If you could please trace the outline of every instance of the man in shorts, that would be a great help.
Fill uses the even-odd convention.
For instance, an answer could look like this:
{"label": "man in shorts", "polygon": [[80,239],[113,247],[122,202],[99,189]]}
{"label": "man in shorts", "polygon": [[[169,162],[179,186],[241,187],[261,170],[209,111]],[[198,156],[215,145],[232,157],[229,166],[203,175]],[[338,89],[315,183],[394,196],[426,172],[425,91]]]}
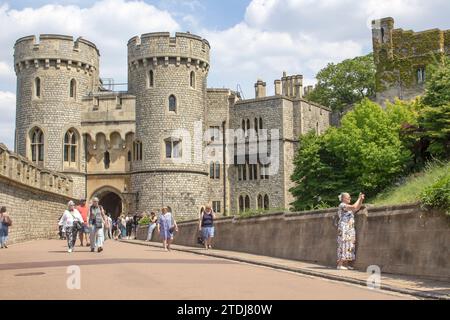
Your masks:
{"label": "man in shorts", "polygon": [[83,219],[83,228],[80,230],[79,235],[81,246],[84,246],[84,239],[86,242],[86,247],[90,246],[89,240],[90,236],[90,230],[88,220],[88,207],[86,204],[86,199],[82,198],[84,199],[80,199],[80,204],[76,208],[80,213]]}

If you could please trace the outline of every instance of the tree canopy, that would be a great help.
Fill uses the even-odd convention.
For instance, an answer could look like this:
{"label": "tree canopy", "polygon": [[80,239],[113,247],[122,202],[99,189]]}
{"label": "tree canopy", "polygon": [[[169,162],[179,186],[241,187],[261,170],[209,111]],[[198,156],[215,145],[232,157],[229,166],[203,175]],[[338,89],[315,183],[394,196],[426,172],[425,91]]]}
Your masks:
{"label": "tree canopy", "polygon": [[311,92],[307,94],[306,99],[323,105],[331,108],[332,110],[341,111],[347,107],[359,102],[366,97],[372,97],[375,93],[375,76],[376,70],[373,58],[373,53],[367,55],[345,60],[336,64],[330,63],[324,68],[320,70],[316,76],[317,82],[316,86]]}

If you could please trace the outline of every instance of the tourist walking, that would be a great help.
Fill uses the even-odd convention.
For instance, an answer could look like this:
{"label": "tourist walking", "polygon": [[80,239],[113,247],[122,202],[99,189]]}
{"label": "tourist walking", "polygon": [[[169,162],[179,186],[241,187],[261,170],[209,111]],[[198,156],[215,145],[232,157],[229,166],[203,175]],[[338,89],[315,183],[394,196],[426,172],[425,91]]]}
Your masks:
{"label": "tourist walking", "polygon": [[124,215],[125,214],[122,214],[119,219],[120,234],[120,238],[123,239],[127,238],[126,237],[126,219]]}
{"label": "tourist walking", "polygon": [[68,207],[63,214],[59,223],[64,228],[66,235],[68,247],[68,251],[69,253],[73,252],[78,233],[81,229],[83,224],[83,219],[79,211],[75,208],[75,204],[73,201],[69,201],[67,205]]}
{"label": "tourist walking", "polygon": [[0,209],[0,242],[1,248],[8,248],[7,244],[9,232],[9,228],[12,224],[12,220],[8,213],[7,212],[7,208],[3,205]]}
{"label": "tourist walking", "polygon": [[163,247],[165,251],[170,251],[170,246],[173,239],[173,235],[174,231],[178,232],[178,227],[175,220],[172,215],[169,211],[167,207],[164,207],[157,221],[157,229],[163,242]]}
{"label": "tourist walking", "polygon": [[108,223],[106,224],[108,224],[107,233],[109,239],[112,239],[113,238],[112,231],[112,220],[110,212],[107,216]]}
{"label": "tourist walking", "polygon": [[354,213],[360,209],[365,196],[364,194],[360,193],[357,201],[352,205],[350,204],[351,198],[348,193],[342,193],[339,197],[340,202],[341,202],[338,208],[338,234],[337,241],[338,245],[337,254],[337,269],[342,270],[353,269],[350,263],[355,260],[355,249],[356,235],[354,223]]}
{"label": "tourist walking", "polygon": [[214,224],[215,214],[212,209],[211,205],[206,205],[204,211],[201,212],[201,215],[199,221],[199,229],[202,233],[202,237],[204,241],[205,248],[206,250],[211,249],[212,249],[212,239],[214,236]]}
{"label": "tourist walking", "polygon": [[79,204],[76,208],[79,212],[81,215],[83,219],[83,223],[82,228],[79,232],[79,235],[81,246],[84,246],[84,240],[86,243],[86,247],[90,246],[89,240],[90,232],[88,218],[88,207],[86,204],[86,199],[82,198]]}
{"label": "tourist walking", "polygon": [[151,241],[153,232],[156,227],[156,223],[157,219],[155,212],[151,212],[150,217],[149,216],[150,221],[148,231],[147,237],[146,241]]}
{"label": "tourist walking", "polygon": [[130,239],[131,237],[133,225],[133,218],[131,214],[127,215],[127,216],[125,220],[126,222],[126,239]]}
{"label": "tourist walking", "polygon": [[91,252],[94,252],[96,248],[99,253],[103,251],[104,241],[104,233],[103,228],[107,226],[108,221],[106,217],[102,206],[99,205],[99,199],[95,196],[92,201],[92,204],[89,210],[89,222],[91,231],[90,238]]}

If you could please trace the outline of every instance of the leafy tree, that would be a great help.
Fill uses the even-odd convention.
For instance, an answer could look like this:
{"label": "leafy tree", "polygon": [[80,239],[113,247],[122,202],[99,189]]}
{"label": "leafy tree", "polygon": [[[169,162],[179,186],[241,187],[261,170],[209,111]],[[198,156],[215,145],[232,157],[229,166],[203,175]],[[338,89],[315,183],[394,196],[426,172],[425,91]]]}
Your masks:
{"label": "leafy tree", "polygon": [[318,136],[313,132],[300,137],[300,148],[295,158],[294,162],[295,168],[291,179],[296,182],[296,186],[290,190],[296,200],[292,204],[295,210],[307,210],[329,205],[336,201],[336,190],[341,190],[345,182],[345,178],[341,173],[339,159],[327,149],[326,140],[326,136],[330,134],[330,131],[335,129],[330,128],[324,136]]}
{"label": "leafy tree", "polygon": [[411,161],[411,153],[403,144],[399,134],[402,122],[414,120],[414,115],[403,104],[391,105],[387,111],[383,110],[379,105],[365,99],[351,111],[345,115],[339,128],[330,128],[320,137],[310,134],[300,138],[300,147],[295,159],[295,168],[292,178],[296,185],[290,190],[296,199],[292,204],[296,210],[316,208],[325,204],[329,206],[335,205],[337,201],[337,195],[342,192],[356,193],[361,190],[369,197],[375,196],[378,192],[391,183],[403,173]]}
{"label": "leafy tree", "polygon": [[347,107],[359,102],[366,97],[372,97],[375,93],[375,73],[376,71],[372,53],[368,55],[345,60],[337,64],[330,63],[316,74],[317,83],[315,87],[311,92],[307,94],[306,99],[316,102],[329,107],[333,110],[342,111]]}
{"label": "leafy tree", "polygon": [[423,132],[423,136],[429,140],[430,144],[428,149],[431,154],[439,158],[450,158],[450,58],[444,56],[441,61],[435,64],[429,66],[429,77],[426,83],[426,89],[421,101],[423,106],[419,120],[419,125]]}

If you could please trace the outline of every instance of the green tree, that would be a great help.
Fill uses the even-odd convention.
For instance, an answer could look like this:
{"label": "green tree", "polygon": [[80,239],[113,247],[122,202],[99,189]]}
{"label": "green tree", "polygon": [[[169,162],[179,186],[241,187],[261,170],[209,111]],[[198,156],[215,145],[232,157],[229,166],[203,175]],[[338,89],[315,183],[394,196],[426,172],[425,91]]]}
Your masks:
{"label": "green tree", "polygon": [[364,191],[369,198],[374,196],[385,187],[393,183],[395,179],[404,174],[405,170],[410,164],[412,158],[411,153],[403,144],[400,135],[402,123],[406,121],[413,121],[415,115],[403,104],[392,104],[387,110],[383,110],[379,105],[366,99],[356,105],[354,109],[345,115],[339,128],[329,128],[323,135],[318,137],[311,133],[300,138],[300,147],[294,162],[295,167],[292,179],[296,184],[291,190],[296,200],[292,203],[295,210],[302,210],[336,205],[338,193],[345,191],[354,194],[360,191]]}
{"label": "green tree", "polygon": [[345,60],[337,64],[330,63],[324,68],[320,70],[316,76],[317,82],[316,86],[311,92],[307,94],[306,99],[310,100],[331,108],[332,110],[341,111],[345,108],[359,102],[366,97],[372,97],[375,93],[375,73],[376,71],[372,53],[368,55]]}
{"label": "green tree", "polygon": [[431,154],[439,158],[450,158],[450,58],[444,56],[440,61],[432,65],[427,68],[429,75],[426,85],[426,89],[421,101],[423,106],[419,120],[419,125],[423,132],[423,136],[429,140],[430,144],[428,149]]}

